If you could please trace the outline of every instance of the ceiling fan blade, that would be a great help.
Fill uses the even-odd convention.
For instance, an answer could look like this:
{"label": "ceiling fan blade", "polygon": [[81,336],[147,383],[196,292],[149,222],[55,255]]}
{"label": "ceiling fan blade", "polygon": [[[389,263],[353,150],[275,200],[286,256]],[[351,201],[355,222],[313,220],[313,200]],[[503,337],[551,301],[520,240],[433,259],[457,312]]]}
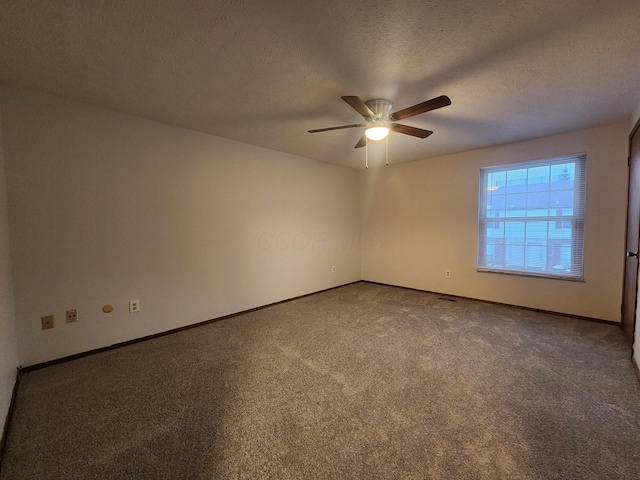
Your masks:
{"label": "ceiling fan blade", "polygon": [[393,124],[391,127],[392,130],[401,133],[421,138],[426,138],[434,133],[432,131],[404,125],[398,124]]}
{"label": "ceiling fan blade", "polygon": [[376,115],[371,110],[359,97],[355,96],[342,96],[341,98],[359,113],[366,119],[372,118]]}
{"label": "ceiling fan blade", "polygon": [[356,145],[355,148],[360,148],[365,146],[366,144],[366,135],[363,134],[362,136]]}
{"label": "ceiling fan blade", "polygon": [[336,130],[350,128],[363,127],[366,125],[360,124],[350,124],[352,125],[347,125],[332,127],[325,128],[319,129],[309,130],[308,133],[315,133]]}
{"label": "ceiling fan blade", "polygon": [[391,114],[390,117],[393,120],[400,120],[450,105],[451,105],[451,101],[448,97],[443,95],[398,111]]}

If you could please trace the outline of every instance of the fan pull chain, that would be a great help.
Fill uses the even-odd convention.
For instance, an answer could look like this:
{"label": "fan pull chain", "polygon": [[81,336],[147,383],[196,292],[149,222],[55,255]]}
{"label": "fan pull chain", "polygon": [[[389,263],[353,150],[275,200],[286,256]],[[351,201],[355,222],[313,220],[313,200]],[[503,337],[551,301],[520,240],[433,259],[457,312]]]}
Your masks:
{"label": "fan pull chain", "polygon": [[365,138],[365,168],[368,169],[368,138]]}
{"label": "fan pull chain", "polygon": [[388,159],[388,153],[389,139],[389,135],[387,135],[386,140],[386,166],[390,165],[389,164]]}

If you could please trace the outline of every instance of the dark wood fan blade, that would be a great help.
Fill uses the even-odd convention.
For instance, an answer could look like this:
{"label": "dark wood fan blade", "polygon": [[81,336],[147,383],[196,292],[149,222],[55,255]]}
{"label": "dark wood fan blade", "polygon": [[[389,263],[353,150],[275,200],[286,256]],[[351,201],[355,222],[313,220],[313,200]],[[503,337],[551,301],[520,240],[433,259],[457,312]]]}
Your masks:
{"label": "dark wood fan blade", "polygon": [[355,96],[342,96],[341,98],[359,113],[366,119],[373,118],[375,114],[369,108],[359,97]]}
{"label": "dark wood fan blade", "polygon": [[426,138],[434,133],[431,131],[409,126],[398,124],[393,124],[391,128],[394,131],[405,134],[421,138]]}
{"label": "dark wood fan blade", "polygon": [[365,146],[366,144],[366,135],[363,134],[362,136],[356,145],[355,148],[360,148]]}
{"label": "dark wood fan blade", "polygon": [[315,133],[336,130],[350,128],[363,127],[366,125],[360,124],[350,124],[352,125],[347,125],[332,127],[325,128],[319,129],[309,130],[308,133]]}
{"label": "dark wood fan blade", "polygon": [[448,97],[443,95],[435,98],[415,105],[398,111],[391,114],[390,117],[393,120],[400,120],[450,105],[451,105],[451,101]]}

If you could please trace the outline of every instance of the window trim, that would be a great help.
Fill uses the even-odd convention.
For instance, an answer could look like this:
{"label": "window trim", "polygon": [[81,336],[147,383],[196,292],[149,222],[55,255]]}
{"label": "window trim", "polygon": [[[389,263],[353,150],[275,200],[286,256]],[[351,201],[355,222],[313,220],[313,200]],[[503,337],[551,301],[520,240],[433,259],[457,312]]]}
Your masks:
{"label": "window trim", "polygon": [[[492,273],[530,277],[535,277],[580,282],[585,282],[584,261],[584,222],[586,202],[586,152],[534,160],[479,167],[478,215],[478,225],[476,265],[476,271],[484,273]],[[486,250],[482,252],[482,247],[486,246],[487,230],[489,224],[497,223],[496,218],[502,224],[518,221],[523,222],[539,221],[552,222],[556,221],[571,222],[572,235],[571,242],[572,255],[577,255],[581,269],[580,274],[566,274],[517,270],[482,265],[483,261],[486,265]],[[550,215],[546,216],[492,217],[486,216],[488,196],[486,193],[489,173],[494,172],[505,172],[518,169],[546,165],[560,164],[569,161],[574,161],[576,166],[573,193],[573,216]]]}

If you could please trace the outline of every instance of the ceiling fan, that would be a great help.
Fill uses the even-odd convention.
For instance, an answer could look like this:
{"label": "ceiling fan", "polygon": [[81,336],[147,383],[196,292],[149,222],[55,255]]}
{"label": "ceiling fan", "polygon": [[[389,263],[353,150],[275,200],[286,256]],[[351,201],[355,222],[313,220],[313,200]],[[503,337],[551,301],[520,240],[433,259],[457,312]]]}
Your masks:
{"label": "ceiling fan", "polygon": [[393,107],[392,102],[386,99],[374,99],[364,102],[358,96],[341,96],[343,100],[364,117],[367,123],[346,125],[310,130],[309,133],[316,133],[340,129],[364,127],[363,135],[354,148],[360,148],[366,145],[367,139],[376,140],[382,140],[392,131],[421,138],[425,138],[431,135],[432,131],[395,123],[395,121],[400,120],[450,105],[451,101],[448,97],[443,95],[395,112],[389,113]]}

